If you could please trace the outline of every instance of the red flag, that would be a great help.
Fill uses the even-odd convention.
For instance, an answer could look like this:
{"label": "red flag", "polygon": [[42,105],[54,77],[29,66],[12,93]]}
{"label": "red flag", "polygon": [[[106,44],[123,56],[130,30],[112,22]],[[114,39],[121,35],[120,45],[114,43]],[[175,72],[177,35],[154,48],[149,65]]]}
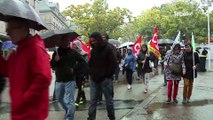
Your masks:
{"label": "red flag", "polygon": [[159,49],[158,40],[158,26],[156,26],[154,30],[154,32],[153,36],[148,45],[149,51],[153,52],[156,57],[160,60],[161,60],[161,57]]}
{"label": "red flag", "polygon": [[135,56],[137,57],[141,48],[142,36],[140,36],[136,41],[132,47],[132,51]]}
{"label": "red flag", "polygon": [[[77,40],[81,42],[82,50],[88,54],[88,60],[90,57],[90,45],[88,46],[81,40],[78,38],[76,38],[76,39],[72,41],[72,43]],[[72,48],[74,48],[73,43],[71,47]]]}

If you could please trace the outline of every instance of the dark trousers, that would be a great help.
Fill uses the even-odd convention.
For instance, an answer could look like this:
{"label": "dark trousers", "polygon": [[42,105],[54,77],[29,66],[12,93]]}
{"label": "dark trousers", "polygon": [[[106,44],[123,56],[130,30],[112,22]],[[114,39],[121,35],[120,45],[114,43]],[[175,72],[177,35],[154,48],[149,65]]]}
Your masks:
{"label": "dark trousers", "polygon": [[132,84],[132,79],[133,71],[128,69],[126,71],[126,77],[128,84],[132,85],[130,84]]}
{"label": "dark trousers", "polygon": [[81,98],[83,100],[87,100],[86,99],[85,93],[84,90],[83,86],[84,88],[85,78],[86,76],[83,74],[79,75],[76,77],[76,83],[78,88],[78,92],[76,102],[80,102]]}

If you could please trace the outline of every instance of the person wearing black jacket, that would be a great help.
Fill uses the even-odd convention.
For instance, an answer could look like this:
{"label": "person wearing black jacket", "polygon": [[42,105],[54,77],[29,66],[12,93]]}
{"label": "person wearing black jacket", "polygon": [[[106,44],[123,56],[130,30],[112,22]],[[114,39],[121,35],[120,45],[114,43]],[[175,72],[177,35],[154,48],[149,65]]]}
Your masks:
{"label": "person wearing black jacket", "polygon": [[112,83],[113,77],[114,72],[115,74],[115,70],[117,63],[117,61],[115,53],[112,49],[113,49],[110,44],[106,42],[102,39],[102,35],[98,32],[95,32],[90,35],[90,42],[92,47],[90,60],[89,61],[89,73],[91,77],[90,84],[90,105],[89,109],[88,114],[89,115],[88,120],[95,120],[96,116],[96,110],[98,97],[98,91],[102,90],[105,97],[106,102],[106,106],[108,114],[109,119],[111,120],[115,120],[115,115],[113,99],[113,81]]}
{"label": "person wearing black jacket", "polygon": [[84,60],[78,52],[70,48],[70,38],[67,34],[63,37],[62,44],[57,51],[53,53],[53,56],[51,62],[51,67],[55,70],[56,78],[56,83],[55,92],[56,98],[58,101],[62,106],[66,113],[65,115],[65,119],[74,120],[75,106],[75,99],[74,99],[76,83],[75,78],[75,73],[76,67],[78,62],[83,62]]}
{"label": "person wearing black jacket", "polygon": [[[199,62],[200,62],[198,53],[193,51],[193,49],[192,45],[191,44],[187,44],[186,46],[185,44],[185,50],[186,48],[184,55],[184,60],[186,68],[186,74],[183,75],[184,82],[183,93],[183,100],[182,102],[183,104],[190,103],[190,98],[192,94],[193,84],[194,80],[197,76],[197,70],[196,70],[198,66]],[[193,52],[193,54],[191,53]],[[194,56],[192,55],[194,54]]]}

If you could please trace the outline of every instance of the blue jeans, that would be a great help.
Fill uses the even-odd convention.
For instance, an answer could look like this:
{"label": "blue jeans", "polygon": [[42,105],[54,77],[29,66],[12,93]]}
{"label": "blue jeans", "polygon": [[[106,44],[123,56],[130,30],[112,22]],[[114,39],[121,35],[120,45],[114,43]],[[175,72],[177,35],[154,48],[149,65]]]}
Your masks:
{"label": "blue jeans", "polygon": [[74,120],[75,108],[75,101],[74,97],[75,93],[76,82],[74,81],[71,81],[67,82],[56,82],[55,91],[56,98],[61,105],[65,111],[66,112],[65,117],[66,120]]}
{"label": "blue jeans", "polygon": [[113,86],[112,79],[106,78],[105,80],[100,83],[93,82],[91,79],[90,84],[90,96],[91,100],[90,101],[90,105],[88,114],[89,114],[88,120],[95,120],[96,118],[96,110],[98,98],[99,97],[98,93],[101,89],[102,90],[106,101],[106,105],[108,116],[110,120],[115,120],[114,101],[113,103]]}

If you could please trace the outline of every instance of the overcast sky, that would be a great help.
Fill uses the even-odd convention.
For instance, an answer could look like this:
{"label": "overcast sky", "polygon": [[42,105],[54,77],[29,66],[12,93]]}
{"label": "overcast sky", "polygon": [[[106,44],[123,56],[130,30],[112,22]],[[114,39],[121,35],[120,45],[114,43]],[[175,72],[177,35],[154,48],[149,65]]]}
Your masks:
{"label": "overcast sky", "polygon": [[[109,8],[113,8],[117,7],[126,8],[130,10],[133,14],[135,16],[140,15],[141,12],[145,10],[149,9],[155,6],[160,6],[162,4],[171,2],[173,0],[106,0],[109,5]],[[74,5],[78,5],[86,3],[92,3],[93,0],[48,0],[53,2],[57,2],[59,3],[60,11],[64,10],[67,7],[72,4]]]}

